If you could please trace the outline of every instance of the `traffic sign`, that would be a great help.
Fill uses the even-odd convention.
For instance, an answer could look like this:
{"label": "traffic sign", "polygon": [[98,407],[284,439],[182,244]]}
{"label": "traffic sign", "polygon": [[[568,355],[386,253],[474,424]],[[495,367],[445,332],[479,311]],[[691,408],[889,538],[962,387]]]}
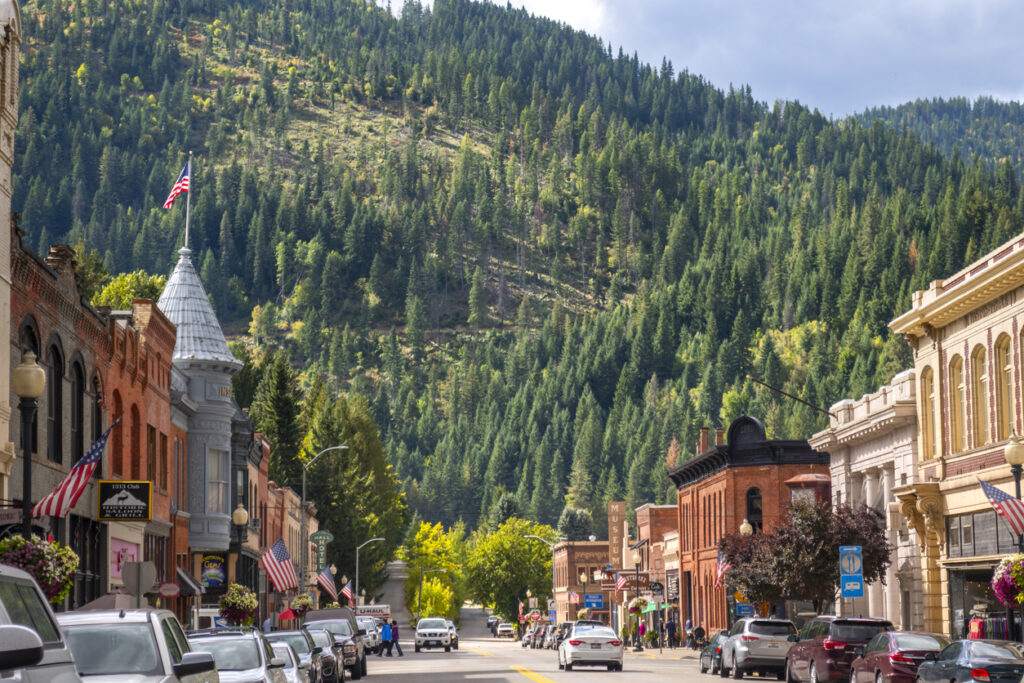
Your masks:
{"label": "traffic sign", "polygon": [[584,605],[586,608],[597,609],[603,609],[604,606],[603,601],[603,594],[599,593],[594,594],[584,594]]}
{"label": "traffic sign", "polygon": [[839,551],[841,597],[846,598],[852,598],[863,597],[864,591],[862,546],[840,546]]}
{"label": "traffic sign", "polygon": [[736,605],[736,615],[739,617],[747,617],[754,616],[755,611],[752,603],[746,602],[738,602]]}

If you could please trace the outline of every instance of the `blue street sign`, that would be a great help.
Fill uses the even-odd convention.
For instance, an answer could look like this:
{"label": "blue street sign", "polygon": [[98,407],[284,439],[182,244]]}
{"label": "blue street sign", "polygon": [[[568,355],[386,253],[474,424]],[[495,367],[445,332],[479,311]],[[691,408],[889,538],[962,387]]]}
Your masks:
{"label": "blue street sign", "polygon": [[549,619],[551,624],[555,624],[557,623],[556,612],[555,610],[550,610],[548,614],[549,615]]}
{"label": "blue street sign", "polygon": [[749,617],[754,616],[755,612],[753,604],[748,602],[738,602],[736,605],[736,613],[737,617]]}
{"label": "blue street sign", "polygon": [[584,605],[586,608],[597,609],[603,609],[603,594],[600,593],[596,594],[584,594]]}
{"label": "blue street sign", "polygon": [[841,546],[839,549],[840,579],[841,597],[846,598],[863,597],[864,593],[862,546]]}

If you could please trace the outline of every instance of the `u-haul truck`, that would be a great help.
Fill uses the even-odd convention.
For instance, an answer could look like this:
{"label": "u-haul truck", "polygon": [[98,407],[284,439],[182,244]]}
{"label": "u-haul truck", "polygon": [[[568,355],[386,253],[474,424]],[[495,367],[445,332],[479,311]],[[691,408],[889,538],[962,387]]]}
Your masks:
{"label": "u-haul truck", "polygon": [[384,620],[390,620],[391,616],[390,610],[390,606],[386,604],[375,604],[371,605],[360,605],[356,607],[356,616],[372,616]]}

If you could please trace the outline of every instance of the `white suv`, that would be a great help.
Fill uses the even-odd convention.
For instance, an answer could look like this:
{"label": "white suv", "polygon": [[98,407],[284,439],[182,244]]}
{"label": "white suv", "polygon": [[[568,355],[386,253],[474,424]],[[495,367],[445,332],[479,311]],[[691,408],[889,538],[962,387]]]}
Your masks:
{"label": "white suv", "polygon": [[415,651],[419,653],[422,647],[427,649],[439,647],[443,647],[446,653],[451,651],[450,633],[445,618],[423,618],[417,624],[415,636]]}
{"label": "white suv", "polygon": [[43,594],[32,576],[24,571],[10,566],[0,565],[0,677],[13,676],[15,680],[25,683],[80,683],[81,679],[75,669],[72,654]]}
{"label": "white suv", "polygon": [[727,638],[721,645],[721,662],[719,672],[722,677],[727,677],[731,671],[734,678],[739,679],[746,673],[758,672],[762,675],[773,673],[780,677],[784,676],[787,655],[792,643],[788,640],[790,635],[795,635],[797,630],[794,624],[788,620],[765,618],[741,618],[734,624]]}

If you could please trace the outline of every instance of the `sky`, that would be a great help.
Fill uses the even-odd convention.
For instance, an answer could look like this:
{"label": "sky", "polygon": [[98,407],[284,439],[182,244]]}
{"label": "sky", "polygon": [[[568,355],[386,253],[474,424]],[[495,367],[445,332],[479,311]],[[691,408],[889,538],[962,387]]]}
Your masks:
{"label": "sky", "polygon": [[876,106],[897,105],[917,99],[990,96],[1000,100],[1024,100],[1024,71],[1020,67],[1020,33],[1024,23],[1024,3],[1012,0],[704,0],[511,0],[512,6],[560,21],[610,42],[616,55],[620,46],[629,55],[635,51],[642,61],[659,66],[666,56],[677,70],[701,75],[720,89],[748,84],[758,101],[796,100],[835,119]]}

